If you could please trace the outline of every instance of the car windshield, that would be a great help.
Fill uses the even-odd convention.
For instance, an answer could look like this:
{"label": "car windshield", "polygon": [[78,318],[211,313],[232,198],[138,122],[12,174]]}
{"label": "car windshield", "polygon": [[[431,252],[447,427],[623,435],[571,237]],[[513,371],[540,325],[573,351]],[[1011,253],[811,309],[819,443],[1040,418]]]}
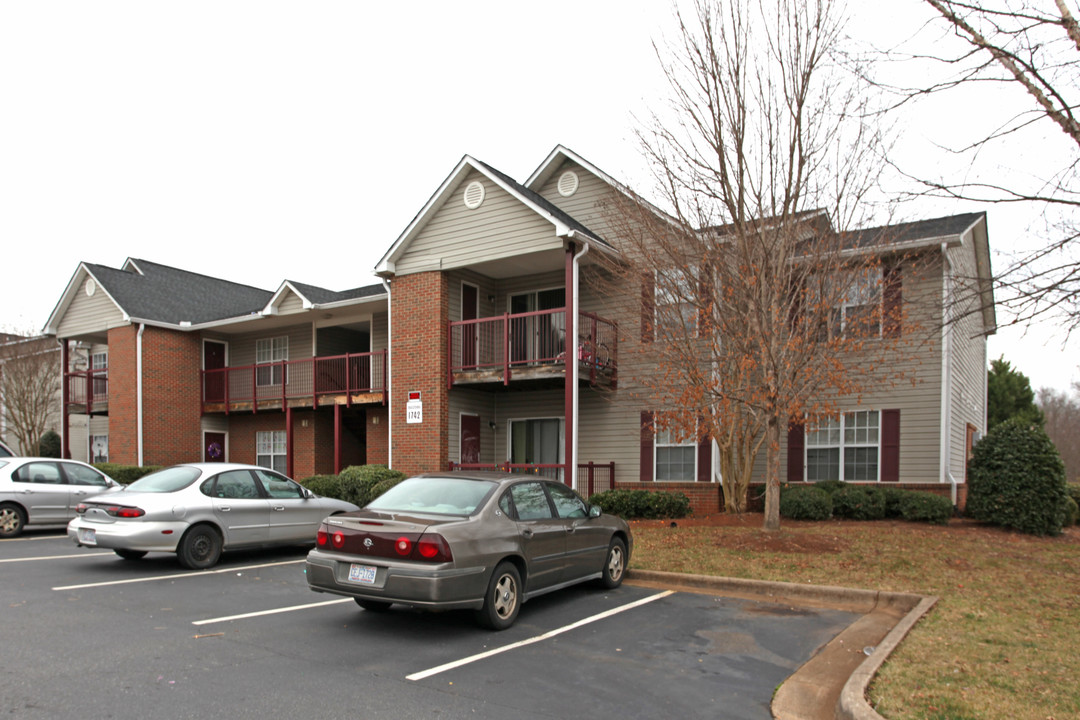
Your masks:
{"label": "car windshield", "polygon": [[488,481],[439,477],[417,477],[402,481],[368,504],[366,508],[381,511],[414,512],[448,515],[471,515],[495,487],[495,483]]}
{"label": "car windshield", "polygon": [[179,466],[166,468],[154,472],[128,485],[126,489],[130,491],[153,493],[164,493],[176,491],[188,486],[201,475],[201,471],[196,468]]}

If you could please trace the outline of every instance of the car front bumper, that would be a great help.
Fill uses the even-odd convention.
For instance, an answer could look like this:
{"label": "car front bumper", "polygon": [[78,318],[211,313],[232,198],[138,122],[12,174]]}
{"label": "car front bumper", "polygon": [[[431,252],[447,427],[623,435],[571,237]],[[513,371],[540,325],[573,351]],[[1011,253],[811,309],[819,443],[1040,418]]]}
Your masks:
{"label": "car front bumper", "polygon": [[[306,562],[306,576],[311,590],[363,599],[405,604],[425,609],[480,609],[483,605],[490,569],[483,566],[460,568],[442,566],[431,568],[416,564],[389,564],[383,558],[373,559],[322,551],[315,549],[308,554]],[[347,580],[353,563],[376,568],[374,583],[363,584]]]}
{"label": "car front bumper", "polygon": [[[66,533],[76,545],[112,549],[122,549],[152,552],[175,552],[179,541],[189,524],[185,522],[171,521],[97,523],[88,521],[81,517],[77,517],[69,522]],[[93,539],[88,538],[85,531],[93,531]]]}

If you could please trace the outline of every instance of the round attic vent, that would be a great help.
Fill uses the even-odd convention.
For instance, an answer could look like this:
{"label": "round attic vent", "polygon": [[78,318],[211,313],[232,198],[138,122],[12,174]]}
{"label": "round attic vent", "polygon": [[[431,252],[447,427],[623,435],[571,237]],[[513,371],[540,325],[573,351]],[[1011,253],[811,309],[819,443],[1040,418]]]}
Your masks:
{"label": "round attic vent", "polygon": [[566,197],[573,195],[578,188],[579,182],[577,174],[572,171],[565,171],[560,177],[557,185],[557,189],[560,195]]}
{"label": "round attic vent", "polygon": [[96,290],[96,283],[92,278],[88,278],[85,283],[84,288],[85,292],[87,296],[93,296]]}
{"label": "round attic vent", "polygon": [[478,181],[473,181],[466,186],[463,197],[465,206],[470,209],[476,209],[483,203],[485,196],[485,189],[483,184]]}

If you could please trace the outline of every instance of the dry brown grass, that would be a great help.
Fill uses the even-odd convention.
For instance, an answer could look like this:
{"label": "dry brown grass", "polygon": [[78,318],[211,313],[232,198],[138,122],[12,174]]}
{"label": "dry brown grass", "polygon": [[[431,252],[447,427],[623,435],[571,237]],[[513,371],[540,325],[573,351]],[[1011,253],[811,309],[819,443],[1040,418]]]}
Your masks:
{"label": "dry brown grass", "polygon": [[676,522],[643,521],[634,524],[635,547],[632,568],[910,592],[937,596],[941,599],[888,660],[870,688],[870,702],[889,720],[992,720],[1080,718],[1080,687],[1077,658],[1080,651],[1080,528],[1070,528],[1059,538],[1036,538],[956,519],[946,527],[893,521],[871,522],[834,521],[815,523],[786,521],[778,533],[763,532],[760,514]]}

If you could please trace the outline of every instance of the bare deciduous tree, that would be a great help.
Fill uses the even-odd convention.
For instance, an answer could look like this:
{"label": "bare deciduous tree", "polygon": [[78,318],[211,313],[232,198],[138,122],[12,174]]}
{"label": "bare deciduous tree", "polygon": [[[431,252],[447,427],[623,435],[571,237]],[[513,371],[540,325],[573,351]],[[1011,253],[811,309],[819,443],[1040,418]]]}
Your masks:
{"label": "bare deciduous tree", "polygon": [[8,335],[0,347],[0,394],[7,428],[16,440],[20,453],[38,455],[38,444],[44,432],[55,427],[59,411],[60,373],[60,348],[52,337]]}
{"label": "bare deciduous tree", "polygon": [[[1006,114],[999,124],[950,150],[970,166],[960,177],[915,177],[928,195],[990,203],[1019,204],[1038,207],[1044,225],[1030,230],[1041,238],[1040,247],[1016,254],[998,273],[1001,303],[1012,310],[1017,324],[1043,319],[1061,322],[1067,336],[1080,326],[1080,190],[1077,173],[1080,156],[1080,120],[1075,113],[1080,101],[1080,30],[1074,10],[1063,0],[925,0],[951,35],[959,39],[960,43],[934,42],[932,53],[916,52],[895,55],[926,70],[919,77],[933,79],[920,86],[892,85],[902,102],[964,88],[986,88],[1000,91],[997,96],[986,95],[987,107]],[[1011,158],[1025,153],[1032,142],[1044,146],[1060,137],[1060,153],[1054,143],[1055,158],[1031,173],[1008,169]]]}
{"label": "bare deciduous tree", "polygon": [[830,1],[769,0],[697,1],[691,18],[677,12],[677,39],[657,49],[670,86],[670,106],[656,112],[639,135],[669,215],[641,202],[617,210],[629,260],[610,271],[624,273],[624,285],[635,280],[642,286],[642,353],[656,364],[647,385],[657,430],[683,438],[712,438],[719,445],[728,509],[738,510],[760,448],[766,448],[766,530],[779,528],[780,444],[791,418],[817,419],[834,414],[833,399],[858,393],[861,378],[880,372],[903,310],[881,301],[889,273],[900,257],[882,258],[877,244],[882,238],[842,231],[857,226],[881,171],[883,140],[876,125],[863,121],[869,96],[838,63],[842,23]]}
{"label": "bare deciduous tree", "polygon": [[1076,442],[1080,435],[1080,383],[1074,383],[1072,394],[1050,388],[1041,388],[1038,393],[1037,403],[1045,418],[1044,429],[1057,448],[1065,465],[1067,481],[1080,483],[1080,443]]}

